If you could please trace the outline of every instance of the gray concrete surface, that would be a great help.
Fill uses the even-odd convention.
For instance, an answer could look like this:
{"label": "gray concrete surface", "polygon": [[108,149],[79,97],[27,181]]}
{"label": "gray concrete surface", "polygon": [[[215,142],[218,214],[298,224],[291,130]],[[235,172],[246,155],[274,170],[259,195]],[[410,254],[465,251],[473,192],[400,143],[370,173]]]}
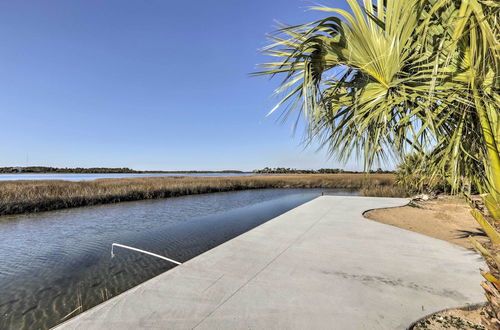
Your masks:
{"label": "gray concrete surface", "polygon": [[480,257],[472,252],[446,242],[365,219],[361,213],[369,209],[404,205],[408,202],[403,199],[323,196],[298,207],[169,271],[150,280],[62,324],[60,329],[391,329],[404,329],[413,321],[434,311],[483,301],[478,268],[483,266]]}

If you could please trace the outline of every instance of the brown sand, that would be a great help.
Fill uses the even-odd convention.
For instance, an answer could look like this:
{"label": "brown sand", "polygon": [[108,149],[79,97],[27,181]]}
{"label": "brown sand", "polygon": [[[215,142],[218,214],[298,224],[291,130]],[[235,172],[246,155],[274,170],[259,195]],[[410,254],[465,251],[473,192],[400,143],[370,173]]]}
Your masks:
{"label": "brown sand", "polygon": [[[412,231],[443,240],[471,249],[472,245],[467,238],[473,235],[480,243],[487,240],[477,223],[469,212],[470,208],[460,197],[450,196],[441,196],[437,199],[433,200],[413,202],[408,206],[394,208],[373,210],[365,213],[366,218]],[[435,314],[416,325],[413,329],[430,329],[434,330],[447,329],[485,329],[481,322],[482,307],[471,311],[456,309]]]}
{"label": "brown sand", "polygon": [[478,224],[469,212],[470,208],[460,197],[454,196],[441,196],[437,199],[425,201],[412,202],[409,206],[396,208],[372,210],[365,213],[366,218],[405,229],[450,242],[470,249],[472,246],[467,238],[472,235],[480,242],[486,241],[486,239]]}

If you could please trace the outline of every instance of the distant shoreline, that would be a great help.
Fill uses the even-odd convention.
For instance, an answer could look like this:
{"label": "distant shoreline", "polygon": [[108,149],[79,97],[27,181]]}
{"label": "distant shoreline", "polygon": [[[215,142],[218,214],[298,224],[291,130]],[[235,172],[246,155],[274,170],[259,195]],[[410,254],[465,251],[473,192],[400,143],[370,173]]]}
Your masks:
{"label": "distant shoreline", "polygon": [[145,171],[123,172],[72,172],[70,171],[66,172],[62,171],[46,172],[1,172],[0,170],[0,175],[4,174],[23,175],[27,175],[31,174],[35,175],[40,174],[227,174],[258,174],[253,172],[235,171]]}
{"label": "distant shoreline", "polygon": [[239,170],[226,170],[212,171],[208,170],[204,171],[200,170],[168,171],[163,170],[147,171],[134,170],[129,168],[60,168],[41,166],[29,166],[25,167],[0,167],[0,174],[181,174],[185,173],[190,174],[218,173],[222,174],[227,173],[239,173],[244,174],[253,172],[247,172]]}
{"label": "distant shoreline", "polygon": [[[284,168],[270,168],[266,167],[262,169],[250,171],[234,170],[153,170],[155,171],[148,170],[144,171],[127,168],[76,168],[62,168],[42,166],[26,166],[24,167],[0,167],[0,174],[282,174],[343,174],[361,174],[366,173],[361,171],[352,171],[336,168],[306,169]],[[393,171],[384,170],[380,169],[369,171],[369,173],[393,173]]]}

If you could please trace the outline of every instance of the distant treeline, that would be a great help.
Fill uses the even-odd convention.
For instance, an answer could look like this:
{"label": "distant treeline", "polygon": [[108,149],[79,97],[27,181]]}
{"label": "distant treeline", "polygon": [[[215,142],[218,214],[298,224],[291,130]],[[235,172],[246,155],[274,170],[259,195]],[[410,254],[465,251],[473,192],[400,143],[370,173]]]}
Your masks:
{"label": "distant treeline", "polygon": [[0,167],[0,173],[141,173],[129,168],[60,168],[40,166],[31,166],[27,167]]}
{"label": "distant treeline", "polygon": [[[351,171],[347,171],[342,169],[334,168],[324,168],[316,170],[310,169],[304,169],[284,168],[280,167],[274,168],[265,167],[265,168],[258,170],[254,170],[253,173],[264,174],[326,174],[349,173],[365,173],[363,172]],[[376,169],[378,170],[374,170],[368,171],[371,173],[393,173],[393,171],[382,170],[381,168]]]}
{"label": "distant treeline", "polygon": [[[174,174],[187,173],[245,173],[244,171],[236,170],[206,171],[193,170],[181,171],[139,171],[124,167],[125,168],[108,168],[104,167],[84,168],[62,168],[42,166],[30,166],[26,167],[0,167],[0,173],[80,173],[85,174],[108,173],[134,173],[138,174],[145,173],[170,173]],[[259,170],[254,170],[253,173],[260,174],[315,174],[364,173],[364,172],[351,171],[335,168],[324,168],[316,170],[309,169],[281,168],[283,167],[272,168],[266,167]],[[393,171],[387,171],[380,168],[376,170],[371,170],[370,173],[393,173]]]}
{"label": "distant treeline", "polygon": [[212,171],[139,171],[128,168],[106,168],[102,167],[96,168],[61,168],[41,166],[31,166],[27,167],[0,167],[0,173],[90,173],[94,174],[99,173],[138,173],[136,174],[145,173],[243,173],[242,171],[234,170]]}

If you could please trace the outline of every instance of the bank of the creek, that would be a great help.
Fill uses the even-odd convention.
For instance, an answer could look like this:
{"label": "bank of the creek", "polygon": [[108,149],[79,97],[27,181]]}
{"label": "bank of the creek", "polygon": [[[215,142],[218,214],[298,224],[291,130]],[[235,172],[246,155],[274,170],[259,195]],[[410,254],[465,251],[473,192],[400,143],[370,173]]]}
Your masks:
{"label": "bank of the creek", "polygon": [[[118,248],[113,259],[110,254],[111,243],[116,242],[137,247],[184,262],[279,215],[320,195],[324,189],[265,189],[258,190],[218,193],[72,209],[17,216],[7,216],[0,218],[0,254],[2,258],[0,265],[0,329],[12,329],[31,328],[42,329],[49,328],[93,306],[173,267],[169,262],[139,253]],[[352,195],[357,193],[339,190],[329,190],[329,194]]]}

